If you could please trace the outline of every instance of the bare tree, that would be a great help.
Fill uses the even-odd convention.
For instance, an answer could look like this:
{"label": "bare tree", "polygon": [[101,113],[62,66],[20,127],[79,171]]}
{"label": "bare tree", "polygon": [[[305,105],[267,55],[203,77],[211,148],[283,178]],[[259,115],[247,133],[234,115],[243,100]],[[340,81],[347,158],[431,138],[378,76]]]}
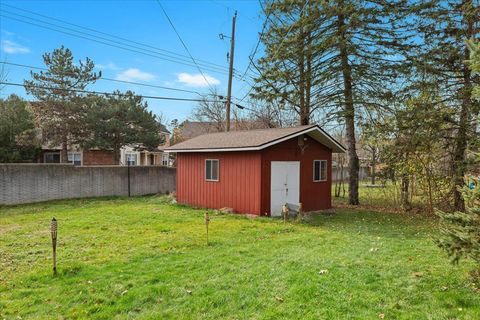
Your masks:
{"label": "bare tree", "polygon": [[194,109],[192,113],[192,120],[202,122],[207,122],[220,132],[225,130],[226,113],[225,102],[218,94],[215,88],[208,97],[204,97],[198,104]]}

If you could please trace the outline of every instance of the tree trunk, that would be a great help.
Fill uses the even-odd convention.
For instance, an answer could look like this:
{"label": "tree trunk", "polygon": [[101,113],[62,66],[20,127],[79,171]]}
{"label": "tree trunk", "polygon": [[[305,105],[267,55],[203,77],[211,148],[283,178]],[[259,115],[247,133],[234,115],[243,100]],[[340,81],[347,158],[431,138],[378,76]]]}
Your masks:
{"label": "tree trunk", "polygon": [[376,149],[374,148],[372,148],[372,168],[371,175],[372,173],[371,180],[371,184],[374,185],[375,185],[376,181]]}
{"label": "tree trunk", "polygon": [[[304,27],[301,30],[301,35],[299,48],[298,53],[299,76],[300,78],[299,84],[300,98],[300,125],[306,125],[310,124],[310,107],[311,99],[310,95],[311,91],[312,64],[311,43],[311,32]],[[305,15],[309,13],[302,10],[301,13],[300,20]]]}
{"label": "tree trunk", "polygon": [[305,63],[304,46],[305,46],[303,34],[302,33],[301,41],[298,52],[298,56],[299,76],[300,80],[298,86],[299,84],[300,100],[299,112],[300,118],[300,125],[308,125],[309,121],[309,118],[305,111],[306,111],[305,90],[306,86],[305,71]]}
{"label": "tree trunk", "polygon": [[59,162],[64,163],[69,163],[68,158],[68,145],[67,138],[64,136],[62,139],[61,150],[61,156],[60,154],[61,161]]}
{"label": "tree trunk", "polygon": [[[114,147],[114,162],[116,165],[120,165],[121,156],[120,153],[120,148],[118,147]],[[128,159],[125,159],[125,163],[127,160]]]}
{"label": "tree trunk", "polygon": [[405,173],[401,178],[401,196],[400,194],[401,200],[401,205],[403,209],[403,210],[408,211],[412,208],[409,197],[409,188],[410,182],[409,178]]}
{"label": "tree trunk", "polygon": [[[349,204],[354,205],[359,205],[359,200],[358,188],[359,184],[359,160],[356,151],[355,124],[355,113],[353,99],[352,81],[351,66],[348,60],[347,43],[345,32],[345,18],[343,13],[338,14],[338,30],[340,38],[339,45],[342,71],[343,75],[345,107],[344,108],[344,115],[346,127],[347,148],[348,160],[349,184]],[[344,4],[342,0],[338,3],[341,11],[344,7]]]}
{"label": "tree trunk", "polygon": [[[466,171],[465,155],[468,144],[468,130],[472,100],[472,93],[471,72],[470,67],[467,62],[463,62],[463,79],[462,102],[459,119],[457,135],[455,141],[455,146],[452,166],[454,178],[453,197],[454,195],[454,206],[457,211],[465,212],[465,204],[460,190],[465,184],[464,178]],[[474,37],[474,21],[469,13],[472,6],[472,1],[467,1],[468,3],[464,8],[464,17],[467,27],[466,34],[466,38],[469,39]],[[465,44],[464,55],[464,61],[467,61],[470,57],[470,53],[468,48]]]}

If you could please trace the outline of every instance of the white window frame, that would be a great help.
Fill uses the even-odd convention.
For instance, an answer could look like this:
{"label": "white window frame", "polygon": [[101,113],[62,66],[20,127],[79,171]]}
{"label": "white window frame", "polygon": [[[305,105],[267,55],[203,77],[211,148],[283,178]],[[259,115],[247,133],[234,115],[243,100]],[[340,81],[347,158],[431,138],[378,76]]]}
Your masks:
{"label": "white window frame", "polygon": [[[205,159],[204,169],[205,171],[205,181],[217,182],[219,181],[220,169],[220,164],[219,159]],[[217,179],[208,179],[207,176],[207,163],[209,160],[211,164],[215,161],[216,161],[217,165]],[[210,172],[213,173],[212,166],[211,165]]]}
{"label": "white window frame", "polygon": [[[82,166],[83,164],[83,157],[81,152],[68,152],[67,154],[67,158],[68,162],[69,162],[75,165],[74,163],[75,159],[75,155],[80,155],[80,162],[79,166]],[[68,159],[69,155],[73,155],[73,161],[71,161]]]}
{"label": "white window frame", "polygon": [[169,158],[170,158],[168,153],[162,153],[161,160],[161,165],[164,166],[169,166]]}
{"label": "white window frame", "polygon": [[46,157],[47,159],[47,155],[54,155],[58,154],[59,156],[59,162],[57,163],[61,163],[61,153],[59,152],[45,152],[43,155],[44,161],[42,162],[50,164],[55,163],[57,162],[47,162]]}
{"label": "white window frame", "polygon": [[[327,160],[313,160],[313,182],[323,182],[328,181],[328,164]],[[319,170],[319,180],[315,179],[315,166],[316,162],[318,162],[320,163]],[[325,177],[323,180],[322,177],[322,163],[325,163]]]}
{"label": "white window frame", "polygon": [[138,158],[138,153],[132,153],[128,152],[126,153],[125,154],[125,163],[128,167],[129,163],[129,156],[135,156],[135,164],[132,165],[132,164],[129,166],[134,166],[138,165],[139,157]]}

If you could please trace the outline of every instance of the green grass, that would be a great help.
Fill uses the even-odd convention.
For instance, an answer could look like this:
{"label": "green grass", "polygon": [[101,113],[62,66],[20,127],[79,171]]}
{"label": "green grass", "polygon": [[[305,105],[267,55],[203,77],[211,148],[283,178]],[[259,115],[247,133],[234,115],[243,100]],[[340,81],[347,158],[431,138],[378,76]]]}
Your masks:
{"label": "green grass", "polygon": [[[480,319],[480,295],[470,287],[468,272],[474,266],[470,263],[453,266],[431,240],[437,225],[426,218],[419,217],[342,209],[333,215],[316,215],[304,222],[286,222],[266,218],[250,219],[243,216],[212,214],[210,228],[210,245],[206,246],[202,211],[167,203],[167,198],[155,197],[76,200],[0,208],[0,319],[166,319],[378,319],[381,313],[388,319]],[[53,215],[59,220],[58,276],[52,276],[49,224]]]}
{"label": "green grass", "polygon": [[[401,210],[400,205],[400,185],[395,185],[390,182],[385,183],[383,187],[366,187],[371,184],[367,179],[359,182],[359,197],[361,205],[372,208],[395,210]],[[411,199],[412,203],[412,206],[420,211],[426,211],[427,202],[426,195],[421,193],[417,188],[417,194]],[[340,197],[334,197],[334,190],[332,186],[332,200],[338,204],[348,204],[348,182],[345,185],[345,196],[342,192]],[[378,186],[382,185],[382,181],[377,181]]]}

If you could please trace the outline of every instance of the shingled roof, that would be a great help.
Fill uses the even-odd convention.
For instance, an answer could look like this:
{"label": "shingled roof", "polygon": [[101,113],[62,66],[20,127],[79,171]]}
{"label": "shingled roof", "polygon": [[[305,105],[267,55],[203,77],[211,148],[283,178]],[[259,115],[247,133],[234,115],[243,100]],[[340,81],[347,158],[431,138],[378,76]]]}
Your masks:
{"label": "shingled roof", "polygon": [[289,139],[300,135],[305,134],[311,137],[329,148],[334,152],[339,153],[345,152],[345,148],[317,125],[307,125],[294,127],[238,131],[222,132],[205,134],[174,145],[165,149],[168,152],[203,152],[226,151],[239,151],[260,150]]}

